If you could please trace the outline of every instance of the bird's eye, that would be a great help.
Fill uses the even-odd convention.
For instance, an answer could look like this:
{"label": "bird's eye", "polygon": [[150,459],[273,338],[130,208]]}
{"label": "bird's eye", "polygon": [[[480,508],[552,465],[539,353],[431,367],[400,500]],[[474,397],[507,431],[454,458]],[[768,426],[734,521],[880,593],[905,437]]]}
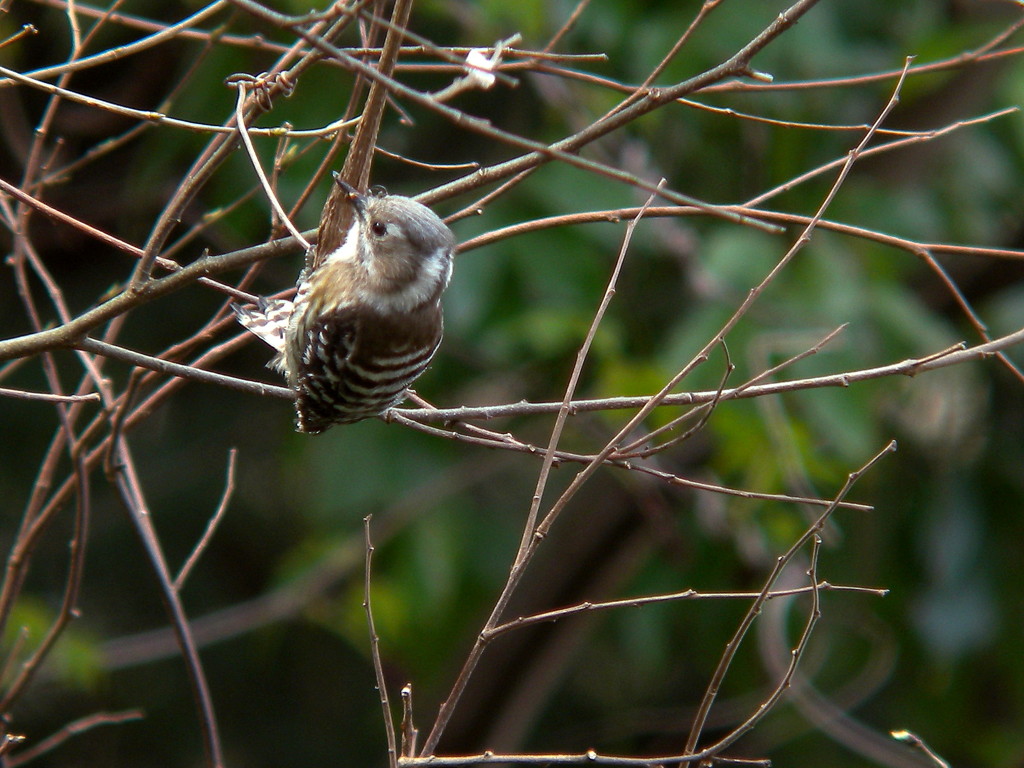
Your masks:
{"label": "bird's eye", "polygon": [[378,237],[383,237],[388,231],[387,223],[382,221],[376,220],[371,223],[370,228],[373,234]]}

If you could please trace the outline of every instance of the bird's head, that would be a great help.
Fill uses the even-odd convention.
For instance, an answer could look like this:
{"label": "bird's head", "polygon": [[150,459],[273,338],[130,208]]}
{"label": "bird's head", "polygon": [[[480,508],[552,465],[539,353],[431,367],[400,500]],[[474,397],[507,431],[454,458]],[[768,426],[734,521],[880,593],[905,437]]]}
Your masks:
{"label": "bird's head", "polygon": [[366,195],[342,181],[338,180],[354,213],[352,226],[338,256],[343,252],[365,270],[368,280],[368,288],[381,299],[378,303],[392,311],[409,311],[419,304],[438,299],[450,279],[455,242],[452,232],[432,210],[408,197],[388,194],[379,188]]}

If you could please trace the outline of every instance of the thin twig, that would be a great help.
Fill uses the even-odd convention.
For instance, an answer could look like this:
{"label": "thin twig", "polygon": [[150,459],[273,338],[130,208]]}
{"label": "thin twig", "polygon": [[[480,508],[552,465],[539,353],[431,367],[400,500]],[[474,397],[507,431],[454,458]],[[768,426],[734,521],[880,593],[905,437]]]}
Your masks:
{"label": "thin twig", "polygon": [[90,338],[84,338],[74,343],[75,348],[126,362],[164,374],[205,383],[216,384],[235,390],[263,396],[271,396],[291,400],[296,396],[290,388],[247,380],[153,357],[129,349]]}
{"label": "thin twig", "polygon": [[[729,354],[728,347],[723,338],[722,347],[726,362],[714,399],[709,402],[692,409],[682,415],[636,439],[626,445],[616,449],[612,455],[617,459],[630,459],[643,458],[663,451],[687,440],[703,428],[722,399],[722,394],[729,378],[735,369]],[[697,422],[684,432],[661,443],[642,449],[642,446],[662,434],[673,430],[697,416]]]}
{"label": "thin twig", "polygon": [[[689,479],[642,464],[636,464],[630,461],[609,456],[605,460],[605,465],[646,474],[673,485],[693,490],[704,491],[747,499],[825,507],[831,504],[831,500],[808,497],[753,491]],[[404,409],[392,409],[386,416],[389,420],[399,423],[426,434],[488,448],[514,451],[537,457],[544,456],[544,448],[520,441],[510,434],[499,435],[495,433],[470,435],[433,427],[410,420],[403,416]],[[597,456],[593,454],[581,454],[558,450],[555,456],[556,463],[572,463],[589,465]],[[862,512],[871,510],[871,506],[844,502],[843,507]]]}
{"label": "thin twig", "polygon": [[[690,589],[679,592],[596,602],[588,602],[528,616],[522,616],[497,626],[488,632],[488,641],[508,632],[536,624],[554,622],[580,614],[623,608],[639,608],[647,605],[671,602],[717,600],[755,600],[761,597],[761,592],[700,592]],[[817,581],[810,586],[769,591],[764,598],[769,600],[822,591],[850,592],[885,597],[890,590],[876,588],[848,585],[836,585],[823,581]]]}
{"label": "thin twig", "polygon": [[412,684],[406,684],[401,690],[401,694],[403,709],[403,716],[401,724],[402,739],[401,744],[401,758],[414,757],[417,751],[418,731],[414,722],[412,692]]}
{"label": "thin twig", "polygon": [[891,731],[891,736],[898,741],[909,744],[924,753],[932,764],[938,768],[950,768],[950,764],[929,747],[918,735],[910,731],[903,729]]}
{"label": "thin twig", "polygon": [[63,402],[67,403],[86,402],[93,402],[101,400],[99,393],[93,392],[84,394],[68,395],[62,395],[45,392],[38,392],[0,387],[0,397],[9,397],[15,399],[33,400],[45,402]]}
{"label": "thin twig", "polygon": [[[235,125],[248,155],[253,169],[257,176],[266,196],[279,220],[298,243],[308,252],[312,247],[306,240],[292,222],[277,197],[263,169],[249,133],[244,108],[246,101],[246,88],[248,84],[246,80],[240,78],[233,81],[237,91],[237,95],[235,111]],[[257,83],[253,88],[259,87]]]}
{"label": "thin twig", "polygon": [[528,513],[519,549],[513,567],[513,572],[522,566],[536,530],[536,523],[539,510],[555,456],[556,450],[570,412],[570,408],[582,370],[599,327],[615,294],[617,282],[636,226],[654,199],[653,194],[628,224],[605,291],[577,354],[552,430]]}
{"label": "thin twig", "polygon": [[176,592],[180,592],[186,580],[203,552],[209,544],[216,529],[225,513],[234,490],[237,453],[237,448],[230,448],[228,455],[228,461],[224,491],[217,508],[211,517],[199,541],[173,581],[173,586]]}
{"label": "thin twig", "polygon": [[762,760],[749,761],[736,759],[720,758],[708,749],[696,754],[669,755],[665,754],[640,757],[601,754],[593,749],[581,754],[572,753],[516,754],[488,752],[463,756],[439,756],[433,755],[400,759],[399,768],[469,768],[480,765],[513,765],[542,766],[546,765],[575,766],[600,765],[615,768],[651,768],[651,766],[698,763],[704,760],[768,768],[770,764]]}
{"label": "thin twig", "polygon": [[127,710],[120,712],[101,712],[86,716],[69,723],[53,734],[33,745],[17,751],[12,755],[5,758],[5,767],[10,768],[17,768],[59,747],[70,739],[76,736],[102,726],[115,725],[144,719],[144,713],[140,710]]}
{"label": "thin twig", "polygon": [[[156,110],[139,110],[48,83],[31,76],[0,66],[0,76],[63,99],[144,123],[173,127],[196,133],[231,135],[237,133],[235,127],[202,123],[181,119]],[[358,123],[358,119],[349,120],[340,119],[317,128],[298,128],[288,125],[248,129],[252,135],[272,137],[294,137],[317,138],[327,137]]]}
{"label": "thin twig", "polygon": [[372,556],[374,549],[371,539],[370,526],[372,515],[367,515],[364,520],[365,562],[363,607],[365,612],[370,639],[371,654],[383,716],[388,751],[389,765],[393,768],[397,768],[399,754],[397,746],[395,729],[387,692],[387,688],[380,654],[379,639],[374,623],[371,600],[371,574]]}

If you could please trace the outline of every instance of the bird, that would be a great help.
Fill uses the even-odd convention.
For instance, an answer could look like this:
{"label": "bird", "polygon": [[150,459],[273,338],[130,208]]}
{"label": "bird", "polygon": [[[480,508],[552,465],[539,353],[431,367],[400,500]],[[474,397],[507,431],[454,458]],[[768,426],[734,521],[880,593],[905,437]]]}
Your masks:
{"label": "bird", "polygon": [[[343,192],[339,200],[351,208],[344,213],[329,201],[322,220],[316,260],[300,274],[294,299],[260,300],[254,305],[232,305],[239,323],[277,352],[268,365],[280,372],[295,391],[296,428],[299,433],[318,434],[336,424],[346,424],[382,415],[405,400],[408,387],[424,372],[439,347],[443,332],[441,297],[450,280],[456,241],[450,229],[432,210],[411,198],[388,194],[380,187],[367,194],[334,177]],[[350,222],[343,238],[326,228]]]}

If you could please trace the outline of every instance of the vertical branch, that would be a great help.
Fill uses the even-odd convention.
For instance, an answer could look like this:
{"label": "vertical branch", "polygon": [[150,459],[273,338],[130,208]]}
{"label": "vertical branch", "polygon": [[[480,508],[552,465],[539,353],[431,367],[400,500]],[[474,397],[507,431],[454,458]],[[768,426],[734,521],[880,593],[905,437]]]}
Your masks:
{"label": "vertical branch", "polygon": [[[236,126],[241,140],[262,188],[272,207],[276,220],[280,222],[303,248],[307,252],[312,248],[292,222],[280,202],[263,169],[249,133],[244,108],[246,101],[246,86],[250,84],[243,78],[238,78],[231,82],[237,89],[237,95],[235,113]],[[261,79],[252,84],[253,89],[268,88],[268,79]]]}
{"label": "vertical branch", "polygon": [[[536,532],[536,523],[539,510],[558,446],[582,370],[598,328],[616,291],[619,274],[636,226],[654,200],[656,195],[651,195],[635,217],[628,223],[621,247],[605,292],[577,355],[551,434],[527,517],[523,535],[513,568],[518,570],[525,562]],[[665,184],[663,178],[658,187]]]}
{"label": "vertical branch", "polygon": [[[349,145],[349,137],[345,131],[339,130],[330,147],[324,154],[317,168],[296,201],[290,212],[293,217],[304,206],[317,187],[319,183],[329,172],[343,148]],[[366,78],[359,73],[355,79],[341,118],[342,123],[347,124],[354,118],[367,87]],[[379,30],[375,24],[366,37],[366,45],[375,45]],[[348,6],[347,12],[356,14],[361,6],[367,4],[367,0]],[[306,269],[311,268],[312,261],[307,252]]]}
{"label": "vertical branch", "polygon": [[402,741],[401,746],[401,757],[406,758],[415,757],[417,747],[418,730],[415,726],[412,697],[412,684],[406,684],[401,690],[401,695],[403,707],[403,716],[401,726]]}
{"label": "vertical branch", "polygon": [[[18,675],[7,688],[0,700],[0,713],[7,713],[20,696],[71,620],[77,616],[77,604],[84,572],[85,550],[88,535],[91,502],[88,475],[81,456],[77,454],[74,458],[74,479],[76,483],[76,501],[73,533],[69,545],[69,561],[68,574],[61,605],[56,618],[51,625],[42,641],[31,656],[23,663]],[[65,419],[65,429],[70,432],[70,426]]]}
{"label": "vertical branch", "polygon": [[235,474],[237,454],[237,448],[231,448],[228,457],[225,486],[220,503],[209,521],[199,541],[174,580],[173,585],[175,592],[179,593],[192,570],[205,549],[209,544],[217,527],[225,514],[235,486]]}
{"label": "vertical branch", "polygon": [[365,560],[364,589],[364,598],[363,602],[370,638],[371,655],[383,714],[390,768],[397,768],[398,756],[395,727],[390,707],[379,647],[379,637],[376,631],[371,604],[371,568],[374,549],[371,539],[370,526],[372,515],[367,515],[364,520]]}
{"label": "vertical branch", "polygon": [[[389,92],[381,80],[375,79],[371,85],[355,135],[349,148],[340,176],[341,180],[360,190],[365,190],[368,184],[374,151]],[[346,193],[339,185],[332,185],[320,220],[317,246],[314,252],[307,252],[306,272],[313,271],[327,255],[341,245],[351,223],[352,208],[346,203]],[[376,69],[381,75],[390,78],[394,71],[403,36],[412,8],[413,0],[396,0],[381,55]]]}
{"label": "vertical branch", "polygon": [[158,580],[160,589],[188,674],[201,724],[201,731],[208,765],[212,768],[222,768],[224,764],[219,732],[212,698],[188,619],[175,587],[135,471],[134,462],[123,436],[116,446],[118,463],[114,479]]}
{"label": "vertical branch", "polygon": [[[371,85],[360,121],[341,172],[342,179],[358,189],[365,189],[368,183],[373,155],[385,107],[387,102],[388,92],[380,80],[375,80]],[[390,78],[394,71],[403,36],[412,8],[413,0],[396,0],[377,69],[380,74]]]}

